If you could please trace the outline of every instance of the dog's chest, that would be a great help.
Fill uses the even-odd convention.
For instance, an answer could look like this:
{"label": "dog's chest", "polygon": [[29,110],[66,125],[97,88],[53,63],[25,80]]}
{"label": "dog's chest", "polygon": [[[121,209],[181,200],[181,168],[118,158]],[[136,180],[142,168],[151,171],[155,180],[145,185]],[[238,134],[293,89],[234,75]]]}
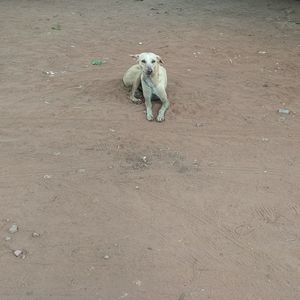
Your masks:
{"label": "dog's chest", "polygon": [[142,78],[144,79],[142,80],[145,86],[151,90],[151,93],[157,95],[157,90],[155,86],[151,80],[151,79],[146,78]]}

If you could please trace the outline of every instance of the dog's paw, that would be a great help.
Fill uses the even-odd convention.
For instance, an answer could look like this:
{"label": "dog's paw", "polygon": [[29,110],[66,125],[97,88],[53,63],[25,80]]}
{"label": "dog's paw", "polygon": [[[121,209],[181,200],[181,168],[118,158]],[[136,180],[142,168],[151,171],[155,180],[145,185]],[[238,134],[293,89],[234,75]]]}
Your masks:
{"label": "dog's paw", "polygon": [[134,97],[130,99],[132,100],[131,101],[135,104],[141,104],[142,102],[142,100]]}
{"label": "dog's paw", "polygon": [[146,117],[148,121],[153,121],[154,117],[153,119],[153,114],[152,113],[148,113],[147,112]]}
{"label": "dog's paw", "polygon": [[158,122],[163,122],[165,119],[164,115],[158,115],[156,119]]}

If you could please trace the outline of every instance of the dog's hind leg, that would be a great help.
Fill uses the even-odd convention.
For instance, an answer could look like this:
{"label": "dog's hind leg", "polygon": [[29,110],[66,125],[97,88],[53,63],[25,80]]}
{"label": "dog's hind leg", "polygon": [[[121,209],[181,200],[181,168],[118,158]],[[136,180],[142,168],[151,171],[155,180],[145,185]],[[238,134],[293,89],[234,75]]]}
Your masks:
{"label": "dog's hind leg", "polygon": [[142,100],[135,97],[136,92],[138,89],[141,83],[141,76],[140,76],[133,82],[130,98],[133,103],[138,104],[142,103]]}

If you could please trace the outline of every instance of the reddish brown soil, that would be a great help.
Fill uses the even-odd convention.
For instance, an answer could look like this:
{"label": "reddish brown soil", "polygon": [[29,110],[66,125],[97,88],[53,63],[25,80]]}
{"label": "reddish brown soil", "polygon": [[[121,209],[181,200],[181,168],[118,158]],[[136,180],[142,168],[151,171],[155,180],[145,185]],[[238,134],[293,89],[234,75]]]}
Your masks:
{"label": "reddish brown soil", "polygon": [[[218,1],[207,0],[81,1],[29,1],[3,0],[0,11],[0,34],[1,40],[0,63],[0,161],[1,165],[0,182],[0,299],[15,300],[31,299],[144,300],[179,300],[217,299],[238,300],[300,299],[300,192],[299,49],[299,1],[236,0]],[[122,75],[133,62],[129,54],[150,51],[160,54],[165,61],[169,79],[168,93],[171,105],[164,123],[146,122],[143,105],[133,105],[121,83]],[[26,254],[24,259],[15,257],[11,251],[24,248]],[[19,231],[11,235],[7,230],[13,222],[19,225]],[[100,66],[90,65],[92,58],[104,59],[106,63]],[[279,108],[289,108],[290,114],[278,114]],[[59,23],[61,31],[50,29]],[[39,237],[32,237],[33,232],[41,233]],[[55,76],[46,75],[51,70]]]}

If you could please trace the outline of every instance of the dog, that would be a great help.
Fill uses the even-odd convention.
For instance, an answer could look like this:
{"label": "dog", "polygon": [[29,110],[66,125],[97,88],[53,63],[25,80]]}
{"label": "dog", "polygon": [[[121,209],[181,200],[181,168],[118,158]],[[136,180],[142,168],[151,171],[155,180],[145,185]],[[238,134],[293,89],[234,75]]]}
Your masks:
{"label": "dog", "polygon": [[131,88],[130,98],[132,102],[137,104],[142,103],[141,99],[136,98],[136,94],[141,86],[142,92],[145,100],[146,112],[146,116],[147,120],[151,121],[154,119],[152,109],[152,104],[151,100],[156,97],[160,99],[162,103],[161,107],[156,118],[157,122],[161,122],[165,120],[165,114],[169,106],[169,102],[166,91],[167,83],[167,74],[166,69],[162,66],[163,62],[159,55],[153,53],[145,52],[140,54],[132,55],[130,56],[137,59],[137,63],[128,69],[123,78],[123,82],[125,86]]}

